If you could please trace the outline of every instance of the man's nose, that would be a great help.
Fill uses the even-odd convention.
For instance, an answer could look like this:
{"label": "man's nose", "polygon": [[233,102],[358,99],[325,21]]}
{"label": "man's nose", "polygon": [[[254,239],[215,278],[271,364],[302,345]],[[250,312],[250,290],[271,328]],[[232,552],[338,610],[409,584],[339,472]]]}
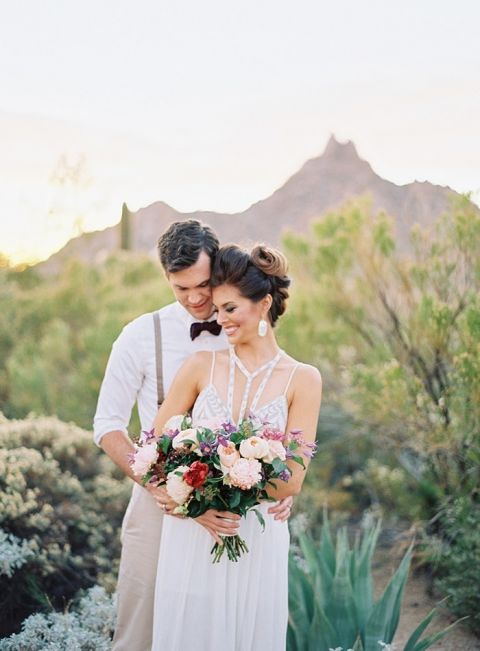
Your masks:
{"label": "man's nose", "polygon": [[189,305],[194,306],[199,305],[204,302],[205,298],[200,292],[192,292],[194,293],[190,293],[188,297],[188,301]]}

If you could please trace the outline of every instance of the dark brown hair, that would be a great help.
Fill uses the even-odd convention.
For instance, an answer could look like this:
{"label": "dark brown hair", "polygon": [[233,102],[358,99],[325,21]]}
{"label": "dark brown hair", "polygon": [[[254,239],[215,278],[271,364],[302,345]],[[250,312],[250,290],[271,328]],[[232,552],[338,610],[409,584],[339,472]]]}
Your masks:
{"label": "dark brown hair", "polygon": [[183,270],[191,266],[197,262],[201,252],[205,251],[213,262],[219,247],[219,240],[211,227],[196,220],[173,222],[160,237],[158,241],[158,250],[160,261],[164,270],[168,274]]}
{"label": "dark brown hair", "polygon": [[270,293],[272,297],[272,304],[269,313],[270,324],[274,326],[278,318],[285,312],[289,286],[291,281],[287,274],[288,265],[285,256],[278,250],[262,245],[256,245],[250,253],[236,245],[232,244],[223,246],[217,252],[212,272],[211,286],[216,287],[220,285],[227,284],[235,286],[243,297],[258,302]]}

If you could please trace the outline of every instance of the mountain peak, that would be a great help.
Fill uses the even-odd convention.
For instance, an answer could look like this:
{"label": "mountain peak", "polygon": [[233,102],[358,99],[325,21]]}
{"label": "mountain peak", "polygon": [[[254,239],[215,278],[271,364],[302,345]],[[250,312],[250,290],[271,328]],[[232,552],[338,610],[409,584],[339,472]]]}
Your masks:
{"label": "mountain peak", "polygon": [[338,157],[354,159],[359,159],[358,153],[354,144],[350,139],[344,142],[340,142],[333,133],[329,139],[323,154],[324,157],[332,158],[330,157],[338,158]]}

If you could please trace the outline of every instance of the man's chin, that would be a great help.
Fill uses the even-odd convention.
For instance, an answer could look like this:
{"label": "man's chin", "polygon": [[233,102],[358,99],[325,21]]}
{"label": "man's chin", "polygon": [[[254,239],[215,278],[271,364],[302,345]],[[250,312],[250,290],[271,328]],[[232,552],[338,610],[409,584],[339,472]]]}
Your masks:
{"label": "man's chin", "polygon": [[192,317],[200,321],[203,320],[207,320],[212,316],[214,312],[214,307],[210,304],[208,304],[197,309],[193,308],[187,308]]}

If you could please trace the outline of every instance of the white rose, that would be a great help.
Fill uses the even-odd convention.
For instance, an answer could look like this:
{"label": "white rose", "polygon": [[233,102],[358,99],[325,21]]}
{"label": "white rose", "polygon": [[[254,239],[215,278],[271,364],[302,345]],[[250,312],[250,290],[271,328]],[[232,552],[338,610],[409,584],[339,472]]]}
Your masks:
{"label": "white rose", "polygon": [[[192,449],[196,449],[199,444],[197,436],[197,428],[190,428],[180,432],[173,438],[172,445],[174,449],[178,449],[184,445],[192,445]],[[193,445],[185,442],[187,441],[193,441]]]}
{"label": "white rose", "polygon": [[[185,503],[193,490],[194,489],[183,480],[183,474],[190,468],[187,466],[179,466],[176,470],[169,473],[167,477],[166,486],[167,493],[177,504],[181,505]],[[178,475],[177,472],[182,472],[182,475]]]}
{"label": "white rose", "polygon": [[174,415],[166,422],[164,426],[164,430],[181,430],[181,426],[184,419],[184,415]]}
{"label": "white rose", "polygon": [[268,446],[269,450],[267,455],[262,459],[267,463],[271,463],[274,458],[278,458],[282,461],[286,461],[286,451],[281,441],[277,440],[268,440]]}
{"label": "white rose", "polygon": [[226,446],[219,444],[217,450],[219,456],[222,472],[226,475],[236,460],[240,458],[240,455],[233,442],[229,442]]}
{"label": "white rose", "polygon": [[232,466],[229,473],[231,484],[245,490],[247,490],[251,488],[261,481],[262,477],[261,472],[261,463],[256,459],[250,459],[240,458]]}
{"label": "white rose", "polygon": [[267,441],[256,436],[253,436],[249,438],[244,440],[240,443],[240,452],[241,456],[247,459],[258,459],[262,458],[269,453],[269,449]]}
{"label": "white rose", "polygon": [[156,440],[152,443],[141,446],[135,446],[134,458],[131,465],[134,475],[141,476],[147,473],[150,469],[151,464],[155,462],[157,458]]}

